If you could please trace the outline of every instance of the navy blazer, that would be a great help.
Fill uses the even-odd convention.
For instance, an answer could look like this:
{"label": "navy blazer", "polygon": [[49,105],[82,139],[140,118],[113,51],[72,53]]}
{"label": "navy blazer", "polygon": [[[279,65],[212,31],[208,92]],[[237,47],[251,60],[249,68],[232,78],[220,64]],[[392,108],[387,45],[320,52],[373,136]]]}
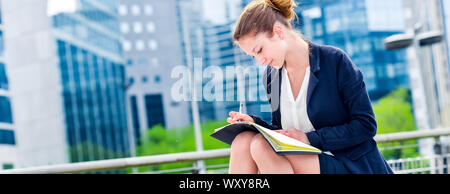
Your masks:
{"label": "navy blazer", "polygon": [[[310,50],[310,79],[307,94],[307,113],[315,131],[306,133],[311,145],[325,151],[329,151],[348,168],[351,173],[363,173],[392,174],[393,172],[378,149],[375,140],[372,138],[376,135],[377,127],[375,117],[365,85],[362,74],[359,70],[353,63],[345,52],[338,48],[327,46],[321,46],[308,42]],[[281,123],[280,104],[279,102],[281,90],[281,75],[282,71],[271,67],[267,66],[263,77],[263,81],[272,110],[272,124],[268,124],[257,116],[250,115],[256,123],[273,130],[278,129],[282,129]]]}

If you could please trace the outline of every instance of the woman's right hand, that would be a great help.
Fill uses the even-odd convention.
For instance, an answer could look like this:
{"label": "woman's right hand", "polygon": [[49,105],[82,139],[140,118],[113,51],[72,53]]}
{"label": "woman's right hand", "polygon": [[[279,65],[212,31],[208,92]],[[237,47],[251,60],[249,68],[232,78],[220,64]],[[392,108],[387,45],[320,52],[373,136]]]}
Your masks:
{"label": "woman's right hand", "polygon": [[240,120],[240,121],[249,122],[254,122],[253,118],[246,114],[239,113],[234,111],[231,111],[229,114],[229,116],[231,117],[227,118],[227,122],[232,123],[234,123]]}

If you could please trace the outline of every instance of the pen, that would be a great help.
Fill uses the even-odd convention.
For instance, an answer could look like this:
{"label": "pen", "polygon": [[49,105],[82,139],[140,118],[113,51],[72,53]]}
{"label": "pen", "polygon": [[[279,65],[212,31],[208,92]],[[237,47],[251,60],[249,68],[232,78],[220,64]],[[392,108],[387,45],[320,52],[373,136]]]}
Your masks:
{"label": "pen", "polygon": [[[244,106],[245,106],[244,102],[242,101],[240,101],[239,112],[241,114],[246,114],[246,111]],[[242,121],[240,119],[237,121]]]}

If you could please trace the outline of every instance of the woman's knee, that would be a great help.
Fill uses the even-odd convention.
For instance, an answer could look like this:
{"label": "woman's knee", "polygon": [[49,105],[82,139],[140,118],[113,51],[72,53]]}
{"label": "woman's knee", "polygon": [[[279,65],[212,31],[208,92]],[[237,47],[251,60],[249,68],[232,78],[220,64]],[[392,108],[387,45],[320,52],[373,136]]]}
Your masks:
{"label": "woman's knee", "polygon": [[250,152],[254,158],[258,158],[262,156],[268,152],[269,151],[271,151],[269,146],[263,135],[259,134],[256,134],[252,139],[250,145]]}
{"label": "woman's knee", "polygon": [[250,150],[250,144],[252,140],[253,137],[256,133],[248,131],[240,133],[236,136],[231,145],[231,151],[234,152],[249,152]]}

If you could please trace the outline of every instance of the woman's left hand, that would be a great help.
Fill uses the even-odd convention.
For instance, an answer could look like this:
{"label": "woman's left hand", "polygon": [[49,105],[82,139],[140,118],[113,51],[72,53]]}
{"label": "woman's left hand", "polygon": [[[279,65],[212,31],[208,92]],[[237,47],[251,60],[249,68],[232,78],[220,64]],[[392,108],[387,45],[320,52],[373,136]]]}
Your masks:
{"label": "woman's left hand", "polygon": [[299,130],[295,129],[285,129],[281,130],[274,130],[279,133],[287,136],[298,140],[304,143],[310,144],[309,140],[306,134],[306,133],[303,132]]}

